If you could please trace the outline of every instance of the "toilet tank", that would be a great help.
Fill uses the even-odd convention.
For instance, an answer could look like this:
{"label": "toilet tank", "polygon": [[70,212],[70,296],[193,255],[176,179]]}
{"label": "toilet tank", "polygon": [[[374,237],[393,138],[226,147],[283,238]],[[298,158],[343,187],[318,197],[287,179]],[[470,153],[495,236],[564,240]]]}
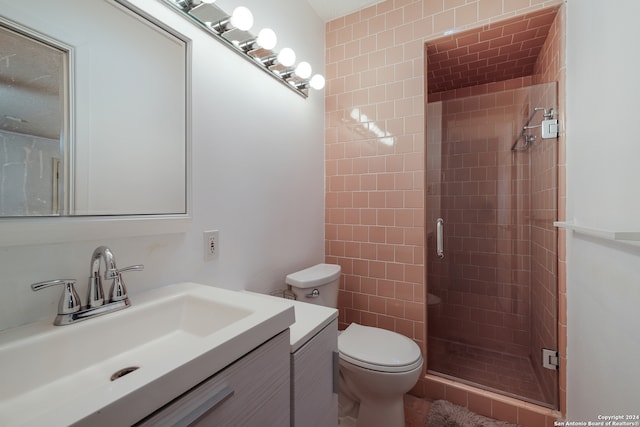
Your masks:
{"label": "toilet tank", "polygon": [[297,300],[334,308],[337,308],[339,284],[341,269],[340,265],[330,264],[318,264],[306,269],[290,274],[286,276],[286,284],[290,286],[295,295]]}

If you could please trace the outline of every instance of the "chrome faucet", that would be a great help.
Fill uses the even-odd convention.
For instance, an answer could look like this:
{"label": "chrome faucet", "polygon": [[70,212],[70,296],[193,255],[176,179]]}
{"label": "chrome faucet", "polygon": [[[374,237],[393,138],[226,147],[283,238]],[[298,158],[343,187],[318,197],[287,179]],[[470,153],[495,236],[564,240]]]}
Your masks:
{"label": "chrome faucet", "polygon": [[104,305],[104,294],[100,272],[101,258],[104,262],[105,266],[104,279],[114,279],[109,294],[109,301],[113,302],[127,299],[127,294],[126,287],[121,277],[121,273],[127,271],[138,271],[143,269],[143,265],[135,265],[119,269],[117,268],[114,256],[111,250],[105,246],[100,246],[94,250],[91,259],[91,266],[89,280],[89,288],[87,305],[92,308]]}
{"label": "chrome faucet", "polygon": [[[72,279],[58,279],[31,284],[32,290],[37,291],[55,285],[63,285],[65,289],[59,303],[58,313],[54,321],[54,325],[66,325],[126,308],[130,305],[126,289],[121,273],[127,271],[139,271],[144,269],[144,265],[135,265],[118,269],[112,252],[107,246],[100,246],[94,250],[91,260],[87,305],[82,307],[74,286],[76,281]],[[105,265],[104,279],[113,279],[109,295],[109,301],[105,302],[101,276],[100,273],[101,259]]]}

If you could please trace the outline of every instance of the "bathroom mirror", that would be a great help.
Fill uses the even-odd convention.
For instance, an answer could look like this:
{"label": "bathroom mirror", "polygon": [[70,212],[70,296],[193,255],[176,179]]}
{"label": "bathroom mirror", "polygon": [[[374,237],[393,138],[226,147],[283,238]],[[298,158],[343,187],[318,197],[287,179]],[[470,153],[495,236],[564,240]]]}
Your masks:
{"label": "bathroom mirror", "polygon": [[68,216],[178,215],[187,213],[188,51],[187,40],[154,18],[136,9],[123,0],[33,0],[26,2],[0,1],[0,217]]}

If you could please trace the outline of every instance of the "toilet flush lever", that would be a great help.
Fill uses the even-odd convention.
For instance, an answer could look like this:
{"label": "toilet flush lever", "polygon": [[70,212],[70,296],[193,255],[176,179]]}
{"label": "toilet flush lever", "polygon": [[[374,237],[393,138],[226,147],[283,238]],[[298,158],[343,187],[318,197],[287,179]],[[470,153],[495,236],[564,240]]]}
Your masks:
{"label": "toilet flush lever", "polygon": [[318,289],[314,289],[311,293],[305,295],[307,299],[308,298],[316,298],[320,296],[320,293]]}

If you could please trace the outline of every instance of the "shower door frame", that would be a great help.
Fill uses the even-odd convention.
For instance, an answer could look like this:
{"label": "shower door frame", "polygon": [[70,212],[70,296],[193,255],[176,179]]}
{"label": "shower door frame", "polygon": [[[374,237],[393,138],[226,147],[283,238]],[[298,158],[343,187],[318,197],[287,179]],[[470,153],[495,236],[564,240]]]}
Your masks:
{"label": "shower door frame", "polygon": [[[534,107],[545,106],[548,111],[552,105],[555,109],[557,105],[557,83],[550,83],[545,86],[546,90],[539,90],[537,95],[528,94],[529,105],[514,110],[513,106],[488,106],[486,113],[481,113],[479,109],[467,115],[483,121],[483,114],[486,118],[501,109],[503,114],[510,109],[516,119],[510,124],[501,123],[492,125],[486,121],[477,133],[471,136],[472,140],[468,141],[469,135],[465,129],[454,129],[455,135],[448,135],[449,130],[440,130],[442,139],[447,138],[459,139],[460,153],[451,156],[461,155],[457,161],[466,162],[472,165],[475,160],[475,169],[467,173],[479,175],[483,173],[480,169],[483,163],[490,166],[494,158],[501,157],[510,157],[516,161],[503,169],[502,174],[509,175],[511,179],[507,181],[497,181],[493,184],[489,183],[485,173],[484,184],[467,184],[458,186],[471,198],[481,193],[480,187],[484,186],[486,191],[495,193],[495,201],[497,212],[493,214],[496,221],[496,229],[489,233],[485,227],[484,233],[494,234],[497,240],[493,247],[495,252],[498,246],[508,245],[502,249],[507,252],[511,251],[513,256],[504,258],[502,264],[510,263],[517,268],[511,275],[510,282],[527,282],[521,276],[525,275],[525,267],[529,269],[527,280],[539,281],[531,277],[531,261],[527,264],[526,257],[531,258],[531,250],[540,251],[538,247],[523,248],[531,241],[530,236],[537,232],[531,229],[536,221],[544,222],[543,238],[545,244],[550,243],[554,248],[546,256],[545,266],[553,272],[553,279],[545,278],[546,282],[553,281],[553,291],[547,292],[544,296],[534,295],[529,295],[529,302],[522,302],[505,299],[505,294],[509,293],[507,284],[500,284],[503,289],[496,291],[487,290],[496,293],[497,300],[493,302],[489,299],[482,299],[482,295],[470,296],[458,293],[444,296],[443,301],[443,308],[453,300],[463,299],[480,306],[488,304],[494,312],[499,312],[498,307],[490,304],[507,306],[501,316],[494,314],[492,320],[494,327],[504,335],[504,328],[500,329],[506,323],[512,322],[520,325],[528,321],[516,315],[528,311],[527,317],[531,323],[531,298],[547,298],[551,295],[551,303],[545,302],[544,311],[553,315],[552,321],[546,320],[546,330],[553,323],[554,349],[558,349],[558,336],[557,323],[558,319],[557,258],[557,233],[553,223],[557,218],[557,196],[558,180],[557,173],[558,165],[557,140],[542,140],[539,131],[534,129],[528,132],[537,132],[536,138],[531,145],[531,152],[509,152],[515,139]],[[426,246],[427,260],[427,289],[429,293],[438,288],[438,281],[443,279],[434,277],[434,272],[441,275],[446,272],[436,271],[439,267],[429,260],[436,256],[435,248],[437,231],[435,225],[438,215],[433,214],[434,207],[441,210],[441,203],[445,203],[443,195],[439,193],[437,186],[442,186],[443,182],[433,182],[434,177],[444,181],[442,170],[437,173],[433,171],[433,146],[429,143],[429,138],[437,138],[438,129],[434,129],[433,114],[429,113],[433,105],[429,104],[427,110],[427,139],[425,175],[426,179],[426,189],[427,209],[425,213],[427,224],[426,230],[427,240]],[[552,192],[544,189],[538,193],[525,196],[515,194],[515,199],[504,201],[498,195],[506,191],[510,194],[512,189],[517,190],[522,186],[530,184],[525,179],[536,166],[531,164],[531,156],[526,157],[541,147],[545,147],[553,152],[545,154],[554,156],[553,165],[554,171],[547,171],[547,175],[553,175]],[[530,398],[498,389],[444,373],[435,371],[428,366],[428,373],[448,377],[463,382],[468,382],[477,386],[532,402],[547,407],[558,408],[559,404],[558,389],[558,373],[554,371],[552,381],[548,379],[542,380],[545,398],[541,400]],[[529,337],[519,336],[509,345],[493,349],[504,353],[514,352],[524,357],[530,357],[533,361],[540,360],[539,350],[529,328]],[[487,98],[494,97],[508,100],[510,95],[515,102],[516,95],[510,94],[511,90],[495,93],[463,98],[452,100],[453,110],[461,110],[461,115],[466,105],[474,108],[488,104]],[[552,216],[548,209],[542,210],[544,218],[536,218],[532,215],[517,214],[518,210],[513,211],[509,205],[515,205],[518,209],[523,207],[531,211],[530,203],[534,203],[539,196],[550,200],[554,203]],[[492,155],[487,152],[478,153],[478,157],[474,160],[472,155],[464,152],[464,147],[473,144],[475,138],[476,145],[493,146],[501,146],[505,151]],[[503,280],[506,272],[497,265],[493,272],[487,269],[467,264],[465,268],[478,276],[483,275],[491,278]],[[482,227],[473,227],[444,218],[444,230],[445,236],[457,227],[470,234],[482,234],[478,229]],[[459,240],[453,240],[453,245],[445,245],[444,256],[446,261],[457,258],[461,259],[460,251],[465,243]],[[469,213],[464,200],[452,201],[460,206],[458,215],[476,216],[480,215],[491,216],[491,214],[477,209],[474,214]],[[503,136],[502,141],[490,140],[484,140],[478,136],[491,131],[500,126]],[[459,304],[456,309],[460,311],[462,316],[472,316],[481,317],[482,313],[470,307],[465,313],[464,307]],[[473,325],[469,322],[459,321],[456,327],[461,330],[468,329],[474,334]],[[499,239],[498,237],[514,233],[518,236],[509,246],[508,239]],[[431,337],[429,326],[437,328],[437,322],[430,316],[427,323],[436,323],[428,326],[427,338]],[[551,373],[536,369],[536,377],[549,377]],[[470,335],[463,342],[472,346],[479,346]],[[482,285],[479,281],[469,281],[462,286]],[[521,288],[513,286],[512,293],[525,292]],[[442,310],[442,307],[433,307],[428,305],[427,312],[434,310]],[[427,353],[432,354],[437,350],[431,348],[427,344]],[[461,179],[469,179],[464,172],[456,171],[461,175]],[[477,335],[487,334],[486,330],[482,331],[476,330]],[[492,246],[481,240],[475,244]],[[544,85],[533,85],[529,88],[542,88]],[[532,289],[531,282],[522,284]],[[516,329],[512,333],[516,336],[520,331]],[[552,99],[548,98],[550,92],[554,93]],[[482,237],[475,235],[476,240]],[[436,155],[442,156],[442,151]],[[533,124],[538,124],[534,119]],[[529,255],[523,255],[528,251]],[[549,180],[548,176],[543,179]],[[502,321],[503,325],[497,323]],[[501,291],[501,296],[497,295]]]}

